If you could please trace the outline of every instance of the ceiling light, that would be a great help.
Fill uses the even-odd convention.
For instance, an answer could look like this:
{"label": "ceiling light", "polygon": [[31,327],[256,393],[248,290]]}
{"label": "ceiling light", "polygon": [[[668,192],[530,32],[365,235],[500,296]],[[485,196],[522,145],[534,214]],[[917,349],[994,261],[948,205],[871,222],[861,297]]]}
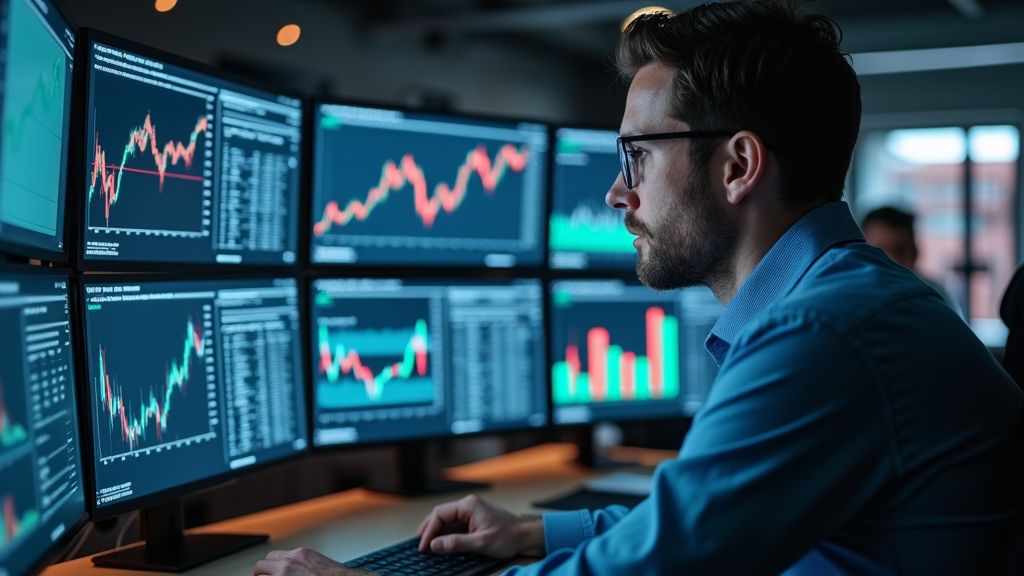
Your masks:
{"label": "ceiling light", "polygon": [[155,5],[156,10],[160,12],[166,12],[174,8],[177,3],[177,0],[156,0]]}
{"label": "ceiling light", "polygon": [[277,34],[277,43],[282,46],[289,46],[295,44],[298,40],[302,31],[299,26],[295,24],[290,24],[281,28]]}
{"label": "ceiling light", "polygon": [[649,6],[637,10],[631,14],[625,19],[622,22],[620,26],[620,30],[623,31],[638,17],[642,15],[649,14],[666,13],[664,14],[673,15],[672,11],[666,8],[658,6]]}

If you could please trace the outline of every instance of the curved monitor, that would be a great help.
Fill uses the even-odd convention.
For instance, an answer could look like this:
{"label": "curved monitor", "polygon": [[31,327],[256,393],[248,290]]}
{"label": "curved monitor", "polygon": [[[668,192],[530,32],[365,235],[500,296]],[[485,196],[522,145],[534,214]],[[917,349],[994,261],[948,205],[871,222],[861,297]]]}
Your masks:
{"label": "curved monitor", "polygon": [[548,402],[544,344],[543,289],[539,280],[442,282],[387,279],[315,279],[311,286],[314,446],[321,446],[423,439],[452,435],[538,427],[547,424]]}
{"label": "curved monitor", "polygon": [[69,302],[68,276],[23,270],[19,272],[0,271],[0,576],[19,576],[35,573],[63,547],[84,523],[86,515],[73,363],[72,329]]}
{"label": "curved monitor", "polygon": [[546,204],[548,129],[545,125],[360,107],[320,102],[314,108],[313,194],[310,236],[312,264],[445,266],[454,267],[537,267],[543,264],[543,221]]}
{"label": "curved monitor", "polygon": [[663,293],[655,292],[640,284],[613,280],[563,280],[552,283],[550,288],[551,372],[554,423],[565,425],[605,420],[626,420],[693,416],[701,406],[719,369],[702,344],[724,309],[709,289],[702,287]]}
{"label": "curved monitor", "polygon": [[84,143],[86,159],[77,193],[82,203],[80,264],[83,269],[120,269],[126,264],[165,264],[291,265],[297,263],[303,101],[296,96],[232,80],[201,65],[88,29],[81,40],[85,49],[87,117]]}
{"label": "curved monitor", "polygon": [[94,520],[171,500],[233,474],[303,453],[307,446],[307,418],[303,374],[298,285],[295,278],[167,281],[151,277],[100,281],[87,278],[83,281],[89,407],[95,487]]}
{"label": "curved monitor", "polygon": [[65,239],[66,227],[65,212],[72,86],[72,67],[75,49],[75,28],[54,3],[48,0],[0,0],[0,71],[2,99],[0,134],[0,250],[22,256],[62,262],[66,260]]}
{"label": "curved monitor", "polygon": [[561,128],[556,131],[552,186],[552,208],[549,218],[549,266],[554,269],[602,270],[632,270],[636,267],[637,253],[632,243],[635,237],[628,232],[623,222],[625,211],[611,208],[605,202],[605,196],[620,172],[616,145],[617,131]]}

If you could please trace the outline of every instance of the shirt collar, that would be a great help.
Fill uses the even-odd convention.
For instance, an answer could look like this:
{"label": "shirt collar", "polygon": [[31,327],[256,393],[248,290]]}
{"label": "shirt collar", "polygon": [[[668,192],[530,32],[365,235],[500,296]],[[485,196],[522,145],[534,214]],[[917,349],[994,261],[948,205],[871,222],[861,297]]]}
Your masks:
{"label": "shirt collar", "polygon": [[845,202],[839,201],[821,206],[804,216],[786,232],[766,254],[737,292],[705,341],[705,347],[720,366],[724,360],[727,352],[738,334],[749,321],[775,301],[789,294],[796,286],[813,263],[830,248],[838,244],[864,240],[863,234]]}

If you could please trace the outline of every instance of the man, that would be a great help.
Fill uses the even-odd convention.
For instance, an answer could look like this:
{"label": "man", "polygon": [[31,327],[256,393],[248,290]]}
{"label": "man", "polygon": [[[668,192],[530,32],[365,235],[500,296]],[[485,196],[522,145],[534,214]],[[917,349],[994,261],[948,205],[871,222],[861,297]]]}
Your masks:
{"label": "man", "polygon": [[[999,562],[1014,510],[1010,437],[1024,401],[1021,392],[935,292],[866,243],[841,196],[860,122],[859,86],[831,21],[784,0],[709,3],[675,16],[657,15],[638,18],[624,33],[618,55],[619,67],[632,81],[621,126],[623,171],[606,196],[610,205],[627,210],[626,224],[635,235],[640,278],[657,291],[706,283],[728,307],[705,344],[721,368],[704,407],[695,418],[677,459],[657,467],[650,497],[630,512],[623,508],[548,514],[541,519],[516,517],[473,496],[437,507],[420,526],[421,549],[442,553],[469,551],[500,557],[547,555],[541,562],[509,572],[522,575],[749,574],[990,574]],[[275,552],[257,566],[256,574],[352,574],[313,551]],[[468,526],[463,534],[444,534],[445,527]]]}
{"label": "man", "polygon": [[954,311],[962,317],[962,312],[959,304],[942,284],[921,275],[915,266],[918,256],[914,226],[915,215],[893,207],[886,206],[873,210],[862,219],[861,226],[868,244],[883,249],[893,261],[915,272],[924,282],[933,287]]}

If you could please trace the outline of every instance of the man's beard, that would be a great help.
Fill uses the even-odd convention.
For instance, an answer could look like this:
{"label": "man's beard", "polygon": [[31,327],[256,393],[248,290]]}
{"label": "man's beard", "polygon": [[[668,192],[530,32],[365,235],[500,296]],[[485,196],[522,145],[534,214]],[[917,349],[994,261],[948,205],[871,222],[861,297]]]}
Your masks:
{"label": "man's beard", "polygon": [[653,230],[638,219],[632,211],[626,212],[625,225],[630,232],[645,238],[644,256],[638,253],[637,272],[640,280],[651,289],[664,291],[701,285],[712,285],[720,282],[725,275],[727,260],[735,246],[737,234],[735,226],[716,202],[709,181],[707,167],[692,172],[688,181],[676,195],[660,228]]}

